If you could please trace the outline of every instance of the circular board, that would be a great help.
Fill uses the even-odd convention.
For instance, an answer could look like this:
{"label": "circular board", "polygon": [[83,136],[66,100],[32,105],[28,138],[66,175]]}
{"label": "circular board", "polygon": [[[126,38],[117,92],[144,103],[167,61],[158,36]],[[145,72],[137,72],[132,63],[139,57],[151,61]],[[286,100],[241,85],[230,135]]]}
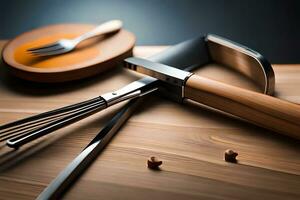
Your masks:
{"label": "circular board", "polygon": [[95,37],[82,42],[76,47],[76,49],[68,53],[53,56],[39,57],[29,54],[26,50],[30,48],[35,47],[54,42],[63,38],[72,39],[96,27],[95,25],[81,24],[61,24],[57,25],[52,25],[36,29],[22,34],[9,42],[5,47],[2,54],[4,61],[14,75],[23,79],[40,82],[61,82],[80,79],[100,73],[110,69],[116,66],[126,58],[132,55],[132,50],[135,43],[135,36],[131,33],[123,29],[116,33],[104,36]]}

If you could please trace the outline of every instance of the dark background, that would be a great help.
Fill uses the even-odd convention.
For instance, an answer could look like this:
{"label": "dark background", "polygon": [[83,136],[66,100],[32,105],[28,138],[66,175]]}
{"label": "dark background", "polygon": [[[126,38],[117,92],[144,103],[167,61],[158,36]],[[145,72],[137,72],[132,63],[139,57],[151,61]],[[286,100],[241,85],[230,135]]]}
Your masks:
{"label": "dark background", "polygon": [[0,18],[1,20],[0,39],[8,39],[28,30],[41,26],[49,24],[62,23],[100,23],[110,19],[119,19],[123,20],[125,27],[135,33],[137,37],[137,45],[170,45],[200,34],[211,33],[217,34],[250,47],[258,51],[266,57],[273,63],[300,63],[300,27],[300,1],[254,0],[250,1],[210,0],[205,1],[187,0],[109,0],[107,1],[99,0],[0,0]]}

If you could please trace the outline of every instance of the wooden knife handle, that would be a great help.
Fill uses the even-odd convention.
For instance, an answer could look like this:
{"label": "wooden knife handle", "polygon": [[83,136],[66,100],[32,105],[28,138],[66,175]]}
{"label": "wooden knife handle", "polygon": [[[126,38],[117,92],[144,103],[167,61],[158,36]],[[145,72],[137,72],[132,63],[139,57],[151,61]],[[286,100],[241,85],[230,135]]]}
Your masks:
{"label": "wooden knife handle", "polygon": [[300,140],[300,105],[299,105],[270,96],[237,87],[216,81],[195,75],[193,75],[187,80],[184,92],[185,97],[198,102],[245,119],[254,124],[274,131]]}

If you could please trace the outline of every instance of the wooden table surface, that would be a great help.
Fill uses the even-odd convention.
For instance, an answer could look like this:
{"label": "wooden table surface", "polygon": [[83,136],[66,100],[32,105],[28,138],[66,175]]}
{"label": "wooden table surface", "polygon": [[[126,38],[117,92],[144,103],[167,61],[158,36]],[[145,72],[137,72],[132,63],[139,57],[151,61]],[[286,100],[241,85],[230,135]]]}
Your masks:
{"label": "wooden table surface", "polygon": [[[62,199],[209,199],[300,199],[300,143],[293,140],[229,117],[203,107],[192,102],[182,105],[157,97],[151,97],[128,121],[94,162],[66,193]],[[25,146],[16,151],[11,150],[3,144],[0,145],[0,199],[34,199],[50,182],[90,141],[121,106],[119,105],[97,114],[80,122],[60,130],[45,138]],[[116,69],[104,74],[76,82],[50,85],[26,82],[9,75],[1,62],[0,69],[0,124],[87,99],[118,88],[139,78],[136,74],[129,72],[125,69]],[[273,65],[276,77],[276,96],[300,104],[300,65]],[[246,79],[228,69],[213,64],[197,70],[198,74],[236,85],[256,90],[256,86]],[[160,171],[149,170],[145,164],[149,156],[156,156],[164,160]],[[135,55],[142,56],[147,56],[160,51],[166,47],[135,47]],[[223,160],[223,152],[229,148],[238,151],[239,155],[237,164],[228,163]],[[6,42],[2,40],[1,47]]]}

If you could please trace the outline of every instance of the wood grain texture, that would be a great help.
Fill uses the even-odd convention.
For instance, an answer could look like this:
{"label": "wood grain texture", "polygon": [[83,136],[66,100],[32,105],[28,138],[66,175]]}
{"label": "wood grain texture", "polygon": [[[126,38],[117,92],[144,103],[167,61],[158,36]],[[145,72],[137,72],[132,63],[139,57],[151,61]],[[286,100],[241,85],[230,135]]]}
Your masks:
{"label": "wood grain texture", "polygon": [[[277,135],[265,130],[231,118],[192,102],[182,105],[157,97],[151,97],[126,124],[96,160],[72,187],[68,190],[62,199],[249,199],[300,199],[300,147],[298,142],[286,137]],[[17,151],[13,151],[4,146],[0,146],[0,159],[2,171],[0,173],[0,199],[34,199],[50,182],[88,143],[98,132],[120,106],[115,106],[103,112],[56,132],[46,139],[25,146]],[[137,74],[121,69],[116,69],[92,78],[62,85],[58,84],[54,85],[38,84],[23,81],[9,75],[1,64],[0,69],[0,124],[44,111],[87,99],[117,88],[137,79]],[[274,65],[276,80],[276,97],[300,104],[300,65]],[[254,83],[225,68],[212,64],[195,71],[199,75],[254,90],[258,90]],[[160,171],[152,171],[147,168],[147,159],[151,156],[156,156],[164,161]],[[237,164],[223,162],[223,152],[229,148],[233,149],[239,153]],[[145,56],[161,51],[164,47],[137,47],[134,51],[136,55]]]}
{"label": "wood grain texture", "polygon": [[273,97],[244,89],[196,75],[193,75],[187,80],[183,95],[187,98],[214,108],[242,118],[254,124],[268,129],[294,138],[300,140],[300,105],[279,99],[280,98]]}

